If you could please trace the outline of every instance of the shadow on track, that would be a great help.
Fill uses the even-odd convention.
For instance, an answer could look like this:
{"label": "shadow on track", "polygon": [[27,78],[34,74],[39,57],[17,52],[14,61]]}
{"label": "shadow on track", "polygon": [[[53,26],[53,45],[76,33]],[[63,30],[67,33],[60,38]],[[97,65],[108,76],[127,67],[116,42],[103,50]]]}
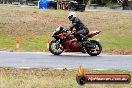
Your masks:
{"label": "shadow on track", "polygon": [[63,54],[61,55],[51,55],[49,56],[56,57],[79,57],[84,58],[82,57],[87,58],[99,58],[103,56],[91,56],[87,54]]}

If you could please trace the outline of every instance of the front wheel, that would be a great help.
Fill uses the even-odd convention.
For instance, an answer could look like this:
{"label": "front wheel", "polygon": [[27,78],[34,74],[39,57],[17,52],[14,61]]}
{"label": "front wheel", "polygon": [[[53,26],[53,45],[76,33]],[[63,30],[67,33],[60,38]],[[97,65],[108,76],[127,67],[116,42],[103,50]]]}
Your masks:
{"label": "front wheel", "polygon": [[93,47],[86,47],[86,52],[91,56],[96,56],[100,54],[102,50],[102,47],[98,41],[94,40],[90,40],[91,44],[89,45]]}
{"label": "front wheel", "polygon": [[52,40],[49,44],[49,50],[52,54],[56,55],[60,55],[64,50],[64,48],[60,43],[60,42],[56,40]]}

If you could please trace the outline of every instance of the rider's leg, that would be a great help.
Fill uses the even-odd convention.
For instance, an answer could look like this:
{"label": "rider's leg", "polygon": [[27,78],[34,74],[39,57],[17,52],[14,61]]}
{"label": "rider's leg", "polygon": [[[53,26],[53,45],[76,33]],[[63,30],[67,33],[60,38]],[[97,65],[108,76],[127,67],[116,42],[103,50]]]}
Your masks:
{"label": "rider's leg", "polygon": [[75,34],[75,36],[78,40],[80,46],[82,46],[82,43],[85,41],[87,41],[87,38],[83,35],[88,34],[88,31],[86,30],[79,30],[81,31],[77,31]]}
{"label": "rider's leg", "polygon": [[90,32],[86,29],[82,29],[84,30],[81,30],[77,32],[81,40],[82,41],[86,41],[87,40],[86,36],[83,36],[89,33]]}

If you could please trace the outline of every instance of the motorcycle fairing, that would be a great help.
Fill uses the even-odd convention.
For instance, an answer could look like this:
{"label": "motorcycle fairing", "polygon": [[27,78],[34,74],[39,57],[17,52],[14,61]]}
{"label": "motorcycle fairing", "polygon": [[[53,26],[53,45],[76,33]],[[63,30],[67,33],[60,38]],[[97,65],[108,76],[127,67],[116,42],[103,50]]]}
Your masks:
{"label": "motorcycle fairing", "polygon": [[102,31],[94,31],[92,32],[91,32],[87,35],[85,35],[89,38],[91,38],[96,35],[97,35]]}
{"label": "motorcycle fairing", "polygon": [[79,52],[83,49],[79,47],[77,43],[77,39],[75,38],[71,40],[69,40],[64,43],[66,47],[65,52]]}

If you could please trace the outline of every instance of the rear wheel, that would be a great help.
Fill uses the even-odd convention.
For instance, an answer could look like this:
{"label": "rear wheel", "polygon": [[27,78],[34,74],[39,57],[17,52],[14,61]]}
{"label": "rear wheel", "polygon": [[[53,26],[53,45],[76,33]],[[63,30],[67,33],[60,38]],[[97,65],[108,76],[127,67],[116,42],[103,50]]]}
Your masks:
{"label": "rear wheel", "polygon": [[53,40],[49,43],[49,50],[52,54],[56,55],[60,55],[64,50],[64,48],[60,43],[59,41]]}
{"label": "rear wheel", "polygon": [[102,47],[98,41],[94,40],[90,40],[91,44],[89,45],[93,47],[86,47],[86,52],[91,56],[96,56],[100,54],[102,50]]}

